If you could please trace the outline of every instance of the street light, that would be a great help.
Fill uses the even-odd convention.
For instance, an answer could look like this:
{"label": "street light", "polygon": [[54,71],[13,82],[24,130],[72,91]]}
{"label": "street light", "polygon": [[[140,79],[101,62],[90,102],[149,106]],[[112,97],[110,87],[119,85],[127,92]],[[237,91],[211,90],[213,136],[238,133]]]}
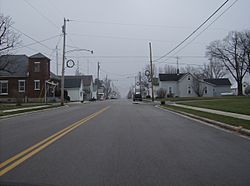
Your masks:
{"label": "street light", "polygon": [[[65,61],[66,57],[65,54],[73,52],[82,51],[86,51],[91,53],[92,54],[93,54],[93,50],[83,49],[74,49],[67,51],[66,52],[64,48],[63,59],[62,71],[61,84],[61,106],[65,105],[64,104],[64,79],[65,65]],[[74,65],[74,61],[73,60],[69,60],[67,61],[67,65],[69,68],[68,63],[70,61],[72,61],[73,62],[73,66],[70,67],[73,67]],[[64,42],[64,46],[65,48],[65,44]]]}
{"label": "street light", "polygon": [[86,51],[91,53],[92,54],[95,52],[93,50],[83,49],[71,49],[73,50],[69,50],[64,53],[68,53],[78,51]]}
{"label": "street light", "polygon": [[[65,62],[63,62],[62,70],[61,85],[61,106],[65,105],[64,104],[64,78],[65,66]],[[83,49],[71,49],[73,50],[65,51],[64,54],[64,61],[66,57],[65,54],[73,52],[84,51],[90,52],[92,54],[94,53],[93,50]],[[74,61],[72,60],[68,60],[67,63],[68,66],[68,61],[72,61],[74,65]],[[74,66],[73,64],[72,68]]]}
{"label": "street light", "polygon": [[65,58],[66,60],[65,54],[70,52],[79,51],[87,51],[92,53],[90,54],[93,54],[93,50],[83,49],[77,49],[79,48],[71,50],[70,50],[66,52],[66,26],[66,22],[68,22],[71,20],[64,18],[64,25],[62,26],[63,38],[63,53],[62,66],[61,83],[61,106],[65,105],[64,104],[64,80],[65,64]]}

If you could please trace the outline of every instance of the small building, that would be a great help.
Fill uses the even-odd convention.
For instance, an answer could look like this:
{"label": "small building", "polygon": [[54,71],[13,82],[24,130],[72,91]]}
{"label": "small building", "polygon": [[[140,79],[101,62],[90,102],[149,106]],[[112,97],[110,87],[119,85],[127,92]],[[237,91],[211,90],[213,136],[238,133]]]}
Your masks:
{"label": "small building", "polygon": [[228,78],[221,78],[219,79],[204,79],[204,81],[209,83],[215,85],[215,91],[213,92],[213,96],[222,96],[220,95],[231,93],[231,83]]}
{"label": "small building", "polygon": [[70,99],[70,101],[86,101],[91,99],[92,97],[93,99],[93,79],[92,75],[83,75],[79,76],[65,76],[64,88],[67,92]]}
{"label": "small building", "polygon": [[45,90],[50,90],[45,87],[47,83],[55,85],[55,83],[51,82],[50,75],[50,59],[42,54],[38,53],[29,57],[25,55],[4,55],[0,56],[0,102],[15,102],[18,100],[24,102],[39,102],[44,101],[45,95]]}

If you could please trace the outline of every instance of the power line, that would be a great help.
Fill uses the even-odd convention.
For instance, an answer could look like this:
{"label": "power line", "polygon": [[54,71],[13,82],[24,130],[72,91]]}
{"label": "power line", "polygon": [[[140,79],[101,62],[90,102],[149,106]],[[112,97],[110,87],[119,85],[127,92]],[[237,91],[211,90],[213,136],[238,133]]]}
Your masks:
{"label": "power line", "polygon": [[216,14],[219,10],[227,4],[229,0],[226,0],[220,7],[215,10],[215,12],[214,12],[200,25],[190,34],[182,41],[176,46],[168,52],[161,57],[154,60],[155,61],[157,61],[165,57],[174,51],[178,48],[184,43],[191,37],[203,26]]}
{"label": "power line", "polygon": [[129,37],[111,36],[99,35],[86,34],[70,33],[70,35],[80,37],[78,36],[85,37],[101,38],[114,39],[129,40],[147,41],[148,43],[148,39],[149,40],[157,42],[161,42],[170,43],[176,42],[174,41],[165,40],[157,39],[141,38]]}
{"label": "power line", "polygon": [[49,22],[54,26],[57,28],[61,28],[56,24],[51,20],[51,19],[46,16],[41,12],[39,11],[41,10],[39,10],[35,7],[29,2],[26,0],[24,0],[26,3],[27,4],[32,8],[41,16]]}
{"label": "power line", "polygon": [[221,17],[233,6],[237,3],[238,0],[235,0],[232,4],[221,13],[216,19],[212,22],[204,29],[196,36],[189,42],[183,47],[177,51],[174,55],[176,55],[185,48],[189,45],[197,38],[203,33],[212,25]]}
{"label": "power line", "polygon": [[[58,45],[62,38],[62,34],[60,34],[60,36],[57,42],[56,46],[58,46]],[[53,49],[50,55],[50,57],[55,53],[53,52],[57,52],[55,51],[59,49]]]}
{"label": "power line", "polygon": [[[28,43],[30,44],[23,45],[19,47],[14,48],[13,50],[15,50],[26,47],[26,48],[33,45],[38,44],[38,42],[34,42],[32,43]],[[58,37],[58,36],[62,36],[60,35],[54,35],[56,36],[51,36],[51,37],[38,41],[42,43],[43,42],[51,40]]]}
{"label": "power line", "polygon": [[[76,22],[90,24],[100,24],[113,25],[126,26],[145,27],[159,27],[163,28],[166,27],[164,28],[179,29],[183,29],[181,30],[186,29],[193,29],[192,27],[176,26],[163,25],[157,24],[148,24],[132,23],[124,23],[112,22],[96,21],[83,21],[75,20]],[[219,30],[223,30],[225,29],[219,28],[216,29]]]}
{"label": "power line", "polygon": [[[137,58],[137,59],[139,58],[143,58],[148,59],[148,56],[132,56],[134,55],[128,56],[111,56],[113,55],[107,56],[109,55],[105,56],[88,56],[90,55],[82,56],[84,55],[77,56],[73,55],[75,56],[67,56],[70,57],[85,58],[99,58],[114,59],[122,59]],[[186,55],[186,57],[184,54],[183,56],[179,56],[177,57],[186,58],[206,58],[206,56],[197,56],[199,55],[195,56],[189,55],[190,56]],[[170,58],[175,58],[178,56],[167,56]]]}
{"label": "power line", "polygon": [[32,40],[44,47],[50,50],[53,50],[41,42],[35,39],[27,34],[26,34],[18,29],[11,25],[9,26],[12,27],[14,29],[27,37]]}
{"label": "power line", "polygon": [[99,70],[104,73],[113,75],[121,77],[133,75],[138,73],[134,73],[122,74],[115,73],[104,70],[103,71],[103,66],[102,69]]}

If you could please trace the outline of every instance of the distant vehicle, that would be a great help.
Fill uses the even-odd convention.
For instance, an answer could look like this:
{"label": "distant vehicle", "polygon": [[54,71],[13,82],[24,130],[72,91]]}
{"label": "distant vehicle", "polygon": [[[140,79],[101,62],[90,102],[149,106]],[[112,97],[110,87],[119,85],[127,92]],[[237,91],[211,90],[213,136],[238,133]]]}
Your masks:
{"label": "distant vehicle", "polygon": [[133,101],[142,101],[142,95],[140,94],[134,94],[133,99]]}

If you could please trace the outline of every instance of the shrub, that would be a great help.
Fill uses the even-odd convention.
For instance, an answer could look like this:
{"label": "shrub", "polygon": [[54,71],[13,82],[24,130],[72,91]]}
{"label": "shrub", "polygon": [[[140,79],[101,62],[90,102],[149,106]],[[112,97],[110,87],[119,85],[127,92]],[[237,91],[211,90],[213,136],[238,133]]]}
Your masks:
{"label": "shrub", "polygon": [[166,96],[166,90],[162,88],[161,88],[157,90],[157,94],[158,98],[165,98]]}

